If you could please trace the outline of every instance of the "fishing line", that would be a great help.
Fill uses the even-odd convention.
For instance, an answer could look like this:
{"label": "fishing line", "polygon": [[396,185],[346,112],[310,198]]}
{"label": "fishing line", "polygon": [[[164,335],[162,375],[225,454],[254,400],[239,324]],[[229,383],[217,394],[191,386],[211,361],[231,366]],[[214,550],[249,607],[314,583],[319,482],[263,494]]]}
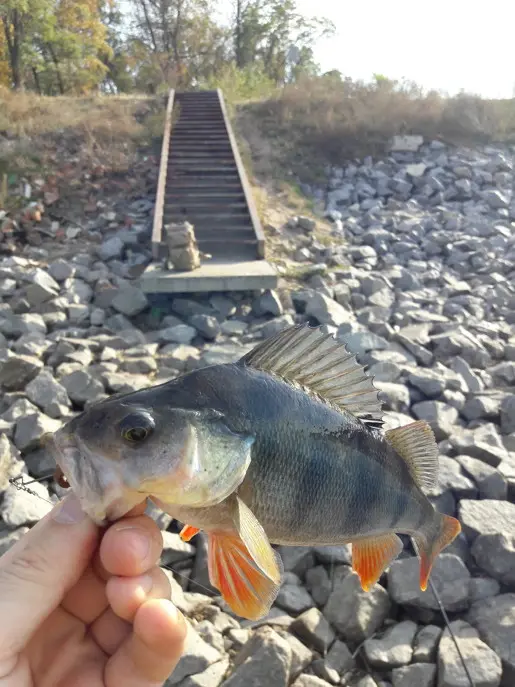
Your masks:
{"label": "fishing line", "polygon": [[[439,593],[431,578],[429,578],[428,583],[436,600],[445,624],[453,641],[454,644],[463,668],[471,687],[476,687],[475,683],[468,668],[467,664],[461,650],[456,636],[451,626],[447,613],[443,604]],[[420,558],[418,547],[415,542],[416,541],[411,540],[412,545],[416,555]]]}
{"label": "fishing line", "polygon": [[48,479],[48,477],[38,479],[34,479],[26,483],[22,481],[23,475],[13,478],[9,478],[9,483],[17,489],[17,490],[26,492],[53,506],[57,504],[56,503],[44,497],[28,487],[27,484],[31,484],[37,482],[39,482],[43,479]]}

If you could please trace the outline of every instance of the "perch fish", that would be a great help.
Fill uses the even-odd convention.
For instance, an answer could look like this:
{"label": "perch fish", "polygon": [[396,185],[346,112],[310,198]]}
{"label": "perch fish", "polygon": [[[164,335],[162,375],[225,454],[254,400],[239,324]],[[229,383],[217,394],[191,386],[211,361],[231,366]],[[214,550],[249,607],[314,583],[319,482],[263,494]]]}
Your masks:
{"label": "perch fish", "polygon": [[208,366],[161,385],[109,398],[85,410],[53,435],[50,442],[56,462],[86,511],[99,525],[117,519],[147,498],[185,525],[180,535],[187,541],[201,529],[208,537],[209,578],[235,613],[250,620],[266,616],[279,591],[283,570],[281,558],[271,544],[303,546],[352,544],[352,566],[367,591],[403,548],[398,533],[411,536],[420,559],[420,587],[425,590],[435,558],[462,530],[457,519],[437,512],[425,494],[437,481],[438,449],[431,427],[422,420],[384,432],[380,399],[371,379],[344,345],[317,328],[301,325],[287,329],[261,343],[235,363]]}

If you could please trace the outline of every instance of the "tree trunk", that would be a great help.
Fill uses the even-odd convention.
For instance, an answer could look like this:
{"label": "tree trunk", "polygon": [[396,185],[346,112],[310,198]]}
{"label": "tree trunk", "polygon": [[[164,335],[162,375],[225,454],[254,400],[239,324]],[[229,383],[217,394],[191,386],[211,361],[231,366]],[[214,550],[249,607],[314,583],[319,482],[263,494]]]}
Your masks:
{"label": "tree trunk", "polygon": [[41,84],[40,85],[39,75],[35,67],[32,67],[32,71],[35,85],[38,95],[42,95]]}
{"label": "tree trunk", "polygon": [[65,94],[65,88],[60,69],[59,61],[52,45],[47,43],[47,48],[54,64],[56,71],[57,81],[60,94],[63,95]]}
{"label": "tree trunk", "polygon": [[140,4],[142,8],[145,20],[147,27],[151,40],[154,52],[157,53],[158,49],[154,32],[152,24],[149,16],[147,4],[146,4],[145,0],[140,0]]}
{"label": "tree trunk", "polygon": [[[23,90],[23,76],[21,48],[23,29],[21,18],[17,10],[13,10],[11,16],[9,12],[3,16],[4,31],[7,45],[9,60],[14,90]],[[12,27],[12,34],[9,28]]]}

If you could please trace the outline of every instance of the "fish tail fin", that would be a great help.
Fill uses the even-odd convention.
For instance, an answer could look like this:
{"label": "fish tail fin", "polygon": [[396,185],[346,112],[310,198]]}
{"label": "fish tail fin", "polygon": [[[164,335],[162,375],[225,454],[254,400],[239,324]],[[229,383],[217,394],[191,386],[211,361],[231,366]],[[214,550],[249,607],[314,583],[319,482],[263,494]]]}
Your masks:
{"label": "fish tail fin", "polygon": [[461,526],[458,520],[455,518],[435,511],[435,516],[430,523],[429,527],[412,536],[418,554],[420,559],[420,587],[424,592],[427,588],[428,580],[435,560],[440,553],[458,536],[461,531]]}

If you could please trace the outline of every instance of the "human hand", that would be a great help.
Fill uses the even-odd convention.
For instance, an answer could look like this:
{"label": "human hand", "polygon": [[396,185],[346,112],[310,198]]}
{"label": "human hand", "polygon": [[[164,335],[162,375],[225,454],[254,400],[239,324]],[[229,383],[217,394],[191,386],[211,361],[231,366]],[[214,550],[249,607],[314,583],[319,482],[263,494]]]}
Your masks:
{"label": "human hand", "polygon": [[110,526],[104,533],[81,511],[76,497],[71,495],[49,513],[0,558],[0,687],[145,687],[159,687],[174,669],[182,653],[187,627],[183,617],[170,601],[170,585],[166,575],[158,566],[162,548],[162,535],[153,520],[144,514],[145,504],[136,507],[123,518]]}

